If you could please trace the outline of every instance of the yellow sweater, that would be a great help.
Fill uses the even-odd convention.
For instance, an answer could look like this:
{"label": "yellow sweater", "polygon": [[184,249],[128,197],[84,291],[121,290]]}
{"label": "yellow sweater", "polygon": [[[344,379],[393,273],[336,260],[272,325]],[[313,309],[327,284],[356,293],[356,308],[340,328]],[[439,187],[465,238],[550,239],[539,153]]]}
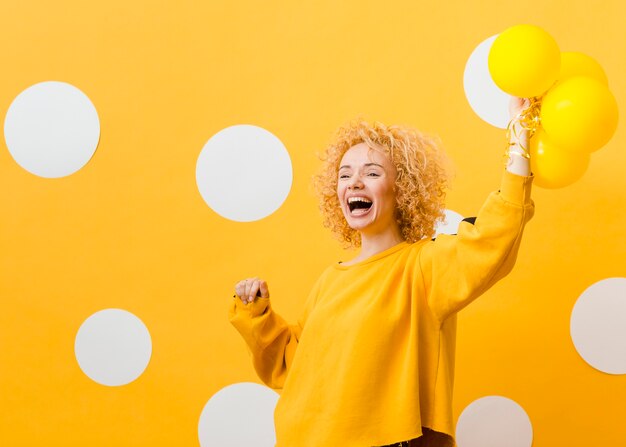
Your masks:
{"label": "yellow sweater", "polygon": [[515,261],[524,224],[533,216],[534,206],[530,198],[531,177],[521,177],[505,172],[500,191],[491,194],[477,216],[475,223],[461,222],[457,236],[441,235],[433,241],[425,240],[412,244],[404,242],[361,262],[348,266],[337,264],[330,266],[317,281],[306,302],[302,316],[295,325],[289,325],[272,309],[268,297],[245,305],[238,299],[233,300],[229,319],[243,337],[252,352],[254,366],[261,379],[270,387],[283,389],[274,414],[278,447],[364,447],[379,446],[420,437],[424,432],[433,437],[428,446],[454,446],[454,425],[452,407],[456,327],[456,313],[510,271]]}

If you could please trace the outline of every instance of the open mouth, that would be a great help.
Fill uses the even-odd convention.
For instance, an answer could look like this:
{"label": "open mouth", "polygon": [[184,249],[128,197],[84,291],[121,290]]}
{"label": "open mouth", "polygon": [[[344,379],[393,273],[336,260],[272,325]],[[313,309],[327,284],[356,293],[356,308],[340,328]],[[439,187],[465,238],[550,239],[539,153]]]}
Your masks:
{"label": "open mouth", "polygon": [[372,205],[372,201],[364,197],[349,197],[347,203],[348,201],[348,206],[351,214],[356,215],[364,214],[368,212]]}

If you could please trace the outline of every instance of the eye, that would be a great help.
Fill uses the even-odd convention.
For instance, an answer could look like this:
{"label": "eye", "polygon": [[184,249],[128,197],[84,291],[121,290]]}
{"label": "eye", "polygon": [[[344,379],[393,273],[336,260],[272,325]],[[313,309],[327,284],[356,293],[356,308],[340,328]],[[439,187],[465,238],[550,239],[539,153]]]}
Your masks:
{"label": "eye", "polygon": [[369,177],[380,177],[380,174],[375,172],[371,172],[367,174]]}
{"label": "eye", "polygon": [[349,178],[349,175],[347,174],[340,174],[339,177],[339,179],[345,179]]}

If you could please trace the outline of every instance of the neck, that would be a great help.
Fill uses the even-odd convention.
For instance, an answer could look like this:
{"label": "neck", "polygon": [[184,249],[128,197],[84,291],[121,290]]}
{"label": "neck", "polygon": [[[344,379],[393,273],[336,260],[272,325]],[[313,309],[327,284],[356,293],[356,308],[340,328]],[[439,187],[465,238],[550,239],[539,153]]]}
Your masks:
{"label": "neck", "polygon": [[394,226],[389,231],[373,234],[361,233],[361,248],[359,254],[355,260],[363,260],[386,250],[404,241],[404,238],[402,237],[398,228]]}

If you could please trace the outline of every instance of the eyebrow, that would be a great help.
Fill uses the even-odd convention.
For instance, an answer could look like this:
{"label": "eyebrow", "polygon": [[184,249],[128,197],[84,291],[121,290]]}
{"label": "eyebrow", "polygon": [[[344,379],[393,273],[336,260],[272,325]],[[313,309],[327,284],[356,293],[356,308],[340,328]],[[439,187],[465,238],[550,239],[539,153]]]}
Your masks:
{"label": "eyebrow", "polygon": [[[381,165],[377,163],[366,163],[364,166],[366,167],[377,166],[384,170],[384,167]],[[344,168],[351,168],[351,166],[349,165],[344,165],[339,167],[340,170]]]}

